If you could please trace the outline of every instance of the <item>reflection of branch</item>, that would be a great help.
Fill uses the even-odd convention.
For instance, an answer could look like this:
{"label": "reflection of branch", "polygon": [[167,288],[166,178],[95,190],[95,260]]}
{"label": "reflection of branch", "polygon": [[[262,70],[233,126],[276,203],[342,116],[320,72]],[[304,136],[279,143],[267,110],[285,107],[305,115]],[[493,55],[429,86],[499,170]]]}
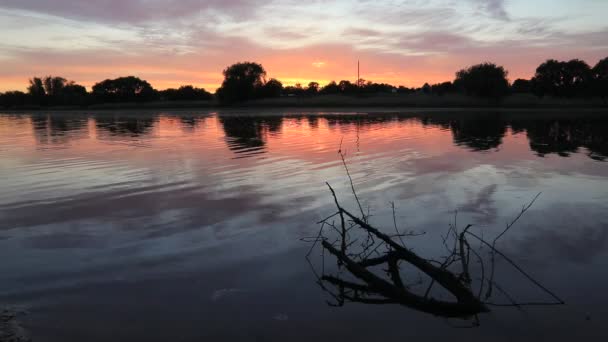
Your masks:
{"label": "reflection of branch", "polygon": [[[350,183],[352,192],[355,198],[357,204],[361,213],[361,216],[364,221],[367,221],[367,218],[364,212],[361,204],[355,189],[353,181],[351,176],[345,159],[345,155],[346,155],[342,150],[342,144],[341,142],[340,149],[338,152],[340,156],[342,161]],[[333,188],[332,191],[333,193]]]}
{"label": "reflection of branch", "polygon": [[[551,291],[545,287],[533,278],[514,262],[501,252],[475,234],[470,232],[466,233],[470,235],[477,239],[484,244],[491,248],[492,252],[497,254],[502,257],[517,270],[524,276],[538,287],[555,299],[558,302],[554,303],[547,303],[550,304],[565,304],[565,302],[555,294]],[[495,284],[492,279],[490,281]]]}
{"label": "reflection of branch", "polygon": [[[504,231],[501,232],[493,241],[491,246],[491,272],[488,289],[486,296],[486,299],[490,298],[492,294],[493,285],[495,270],[495,259],[496,251],[495,247],[498,240],[508,232],[519,220],[533,205],[542,193],[538,193],[528,205],[523,205],[522,209],[518,215],[509,223],[507,225]],[[485,242],[482,238],[480,242]]]}

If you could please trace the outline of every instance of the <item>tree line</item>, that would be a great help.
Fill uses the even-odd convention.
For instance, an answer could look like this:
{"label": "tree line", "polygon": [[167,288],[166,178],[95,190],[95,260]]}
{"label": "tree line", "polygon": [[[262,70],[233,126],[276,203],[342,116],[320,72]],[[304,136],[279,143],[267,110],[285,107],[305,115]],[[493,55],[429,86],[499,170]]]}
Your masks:
{"label": "tree line", "polygon": [[343,80],[322,86],[317,82],[311,82],[307,85],[284,86],[279,80],[272,78],[267,80],[267,72],[261,64],[250,62],[244,62],[231,65],[223,71],[224,81],[214,95],[204,89],[188,85],[176,89],[156,90],[146,81],[133,76],[105,80],[94,85],[90,92],[83,86],[62,77],[35,77],[29,80],[28,92],[10,91],[0,94],[0,106],[7,108],[21,107],[30,105],[39,106],[83,106],[101,103],[140,102],[161,101],[207,101],[216,100],[223,104],[234,104],[259,99],[281,97],[298,97],[339,94],[344,95],[362,95],[389,93],[409,94],[417,92],[441,96],[450,93],[459,93],[477,97],[498,99],[511,94],[529,93],[541,97],[546,96],[571,98],[592,97],[608,98],[608,57],[601,60],[593,68],[581,60],[559,61],[550,59],[540,65],[531,79],[517,79],[511,84],[508,79],[508,70],[493,63],[482,63],[458,71],[453,81],[413,88],[373,82],[360,79],[354,82]]}

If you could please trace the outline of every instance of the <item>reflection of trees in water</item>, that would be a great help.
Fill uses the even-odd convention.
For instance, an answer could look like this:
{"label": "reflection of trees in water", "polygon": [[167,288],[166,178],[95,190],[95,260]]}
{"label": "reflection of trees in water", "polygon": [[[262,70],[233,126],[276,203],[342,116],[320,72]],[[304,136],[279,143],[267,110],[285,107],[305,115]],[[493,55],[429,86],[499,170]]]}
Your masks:
{"label": "reflection of trees in water", "polygon": [[280,134],[282,127],[283,117],[279,116],[269,116],[265,117],[257,116],[235,116],[227,115],[223,116],[219,115],[219,120],[224,130],[227,140],[228,147],[233,151],[237,153],[242,153],[256,151],[260,151],[264,149],[266,144],[265,138],[265,133]]}
{"label": "reflection of trees in water", "polygon": [[483,119],[479,120],[460,120],[452,122],[451,128],[453,133],[454,141],[457,145],[464,145],[475,151],[484,151],[498,148],[502,144],[507,128],[505,124],[500,120],[488,119]]}
{"label": "reflection of trees in water", "polygon": [[95,117],[98,133],[104,132],[112,136],[120,136],[137,137],[141,135],[148,134],[156,121],[156,116],[143,116],[139,117],[135,116],[127,116],[123,117],[115,116],[104,116],[103,115]]}
{"label": "reflection of trees in water", "polygon": [[61,115],[57,115],[53,116],[49,115],[33,115],[31,118],[34,135],[38,144],[63,144],[68,143],[72,140],[82,138],[88,136],[87,118],[82,116],[72,117]]}
{"label": "reflection of trees in water", "polygon": [[319,117],[315,115],[310,115],[306,117],[308,118],[307,119],[309,127],[313,129],[317,129],[319,124]]}
{"label": "reflection of trees in water", "polygon": [[554,153],[566,158],[572,153],[577,153],[581,147],[587,148],[589,157],[598,160],[605,160],[608,156],[608,120],[598,119],[515,119],[509,120],[496,116],[482,114],[465,118],[459,118],[454,115],[449,118],[443,117],[424,117],[420,119],[421,124],[425,126],[429,125],[452,130],[455,145],[465,146],[475,151],[484,151],[498,148],[502,143],[507,131],[507,127],[510,127],[513,133],[526,133],[530,143],[531,150],[542,156]]}
{"label": "reflection of trees in water", "polygon": [[492,115],[485,115],[468,118],[460,118],[454,117],[448,118],[426,117],[420,119],[421,124],[425,126],[437,126],[444,129],[450,129],[453,135],[454,143],[460,146],[465,146],[474,151],[485,151],[498,148],[502,143],[507,130],[507,124],[501,119]]}
{"label": "reflection of trees in water", "polygon": [[530,143],[531,150],[535,151],[538,155],[543,156],[550,154],[557,154],[563,157],[567,157],[572,153],[577,153],[581,147],[587,148],[589,151],[588,156],[596,160],[605,160],[608,156],[608,120],[593,120],[595,121],[581,120],[527,120],[513,125],[519,127],[524,127]]}
{"label": "reflection of trees in water", "polygon": [[198,123],[198,121],[196,117],[186,116],[180,116],[179,119],[183,130],[189,132],[190,132],[194,131]]}

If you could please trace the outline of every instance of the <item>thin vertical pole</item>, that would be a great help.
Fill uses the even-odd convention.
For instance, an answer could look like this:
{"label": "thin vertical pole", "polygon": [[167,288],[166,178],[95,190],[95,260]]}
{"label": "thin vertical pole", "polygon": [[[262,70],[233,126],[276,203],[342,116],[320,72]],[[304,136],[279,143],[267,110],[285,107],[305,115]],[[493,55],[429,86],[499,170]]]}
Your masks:
{"label": "thin vertical pole", "polygon": [[361,81],[360,74],[360,60],[358,60],[358,66],[357,87],[360,88],[360,79]]}

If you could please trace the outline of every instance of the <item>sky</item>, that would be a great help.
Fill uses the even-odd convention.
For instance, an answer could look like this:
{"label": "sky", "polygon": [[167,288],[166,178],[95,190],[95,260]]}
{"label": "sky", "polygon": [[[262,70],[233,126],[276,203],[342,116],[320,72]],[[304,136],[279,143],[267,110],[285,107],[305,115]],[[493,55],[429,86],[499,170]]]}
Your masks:
{"label": "sky", "polygon": [[318,82],[323,85],[332,80],[357,80],[357,60],[361,60],[361,78],[368,80],[412,87],[453,80],[455,72],[470,65],[488,61],[504,66],[509,72],[510,80],[531,77],[539,64],[549,58],[564,60],[580,57],[592,66],[600,59],[608,56],[608,0],[307,0],[64,0],[0,0],[0,91],[25,89],[29,78],[36,76],[62,76],[88,87],[104,79],[132,75],[147,79],[157,90],[189,84],[213,91],[222,83],[222,69],[238,61],[254,61],[263,64],[270,78],[276,78],[287,84]]}

